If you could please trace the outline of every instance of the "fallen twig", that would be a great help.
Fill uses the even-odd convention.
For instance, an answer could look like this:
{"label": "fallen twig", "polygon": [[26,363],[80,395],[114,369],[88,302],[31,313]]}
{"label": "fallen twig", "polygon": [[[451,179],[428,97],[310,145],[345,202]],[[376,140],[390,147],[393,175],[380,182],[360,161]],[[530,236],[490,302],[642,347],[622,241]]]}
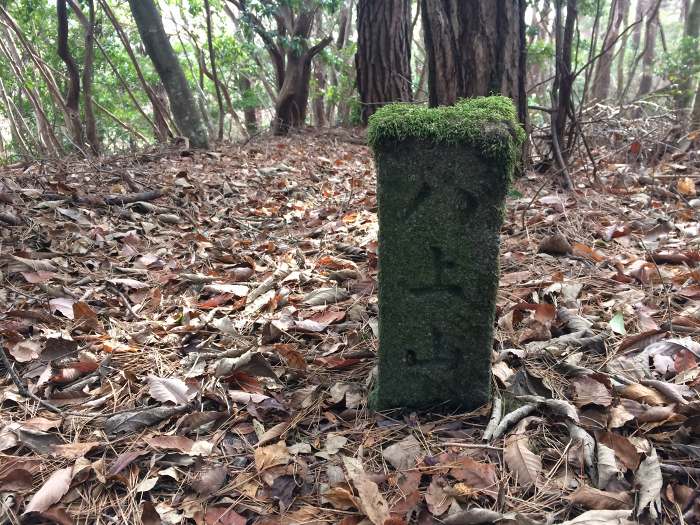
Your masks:
{"label": "fallen twig", "polygon": [[491,438],[492,441],[502,437],[505,431],[509,428],[538,409],[536,404],[527,404],[509,413],[501,420]]}
{"label": "fallen twig", "polygon": [[484,432],[482,439],[484,441],[490,441],[491,437],[498,426],[501,420],[502,416],[502,397],[495,397],[493,398],[491,415],[487,426]]}

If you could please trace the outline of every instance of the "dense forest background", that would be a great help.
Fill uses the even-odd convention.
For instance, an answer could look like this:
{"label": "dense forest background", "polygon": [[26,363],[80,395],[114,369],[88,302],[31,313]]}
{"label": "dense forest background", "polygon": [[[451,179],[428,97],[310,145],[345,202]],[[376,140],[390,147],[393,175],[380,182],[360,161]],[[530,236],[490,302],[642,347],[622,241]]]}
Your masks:
{"label": "dense forest background", "polygon": [[[501,92],[517,99],[522,119],[533,133],[530,152],[537,166],[566,168],[569,153],[616,140],[600,122],[610,119],[650,119],[666,124],[668,143],[681,144],[700,122],[700,102],[694,106],[699,60],[700,2],[693,0],[531,0],[494,2],[325,0],[168,0],[136,2],[97,0],[3,0],[0,7],[0,162],[59,156],[69,152],[85,156],[129,150],[187,135],[193,146],[205,146],[208,138],[240,141],[269,128],[279,135],[298,127],[360,126],[382,104],[392,100],[447,105],[460,97]],[[598,125],[588,140],[581,129],[594,120]],[[149,31],[139,33],[139,23]]]}

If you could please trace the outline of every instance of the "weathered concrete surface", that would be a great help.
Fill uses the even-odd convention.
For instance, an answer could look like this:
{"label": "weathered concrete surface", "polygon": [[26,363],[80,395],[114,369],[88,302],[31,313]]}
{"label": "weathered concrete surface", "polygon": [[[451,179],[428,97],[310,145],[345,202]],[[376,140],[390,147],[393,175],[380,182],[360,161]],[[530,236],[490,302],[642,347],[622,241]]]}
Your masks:
{"label": "weathered concrete surface", "polygon": [[[403,139],[374,143],[378,180],[379,223],[379,323],[380,329],[378,382],[372,396],[372,409],[425,408],[442,404],[472,410],[488,401],[490,389],[490,364],[498,275],[499,234],[504,203],[513,164],[511,160],[487,155],[471,140],[452,144],[409,136]],[[482,129],[490,144],[503,140],[504,151],[518,144],[510,124],[483,122]]]}

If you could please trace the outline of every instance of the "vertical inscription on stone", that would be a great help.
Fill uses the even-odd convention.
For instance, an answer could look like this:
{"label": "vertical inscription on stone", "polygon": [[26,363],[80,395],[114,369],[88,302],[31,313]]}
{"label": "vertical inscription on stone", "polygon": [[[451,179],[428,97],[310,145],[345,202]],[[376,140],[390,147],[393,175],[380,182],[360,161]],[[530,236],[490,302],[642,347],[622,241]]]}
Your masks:
{"label": "vertical inscription on stone", "polygon": [[434,279],[432,283],[426,286],[409,289],[413,294],[419,297],[439,293],[447,293],[460,298],[465,298],[465,292],[461,286],[453,284],[449,284],[445,282],[445,269],[454,269],[456,266],[454,262],[445,260],[442,248],[435,246],[430,246],[429,251],[431,255]]}
{"label": "vertical inscription on stone", "polygon": [[[447,144],[427,139],[424,133],[412,138],[413,126],[406,126],[400,139],[373,143],[378,177],[379,230],[379,374],[372,400],[374,408],[425,408],[443,404],[473,409],[488,401],[490,388],[490,362],[496,290],[498,286],[498,238],[510,167],[506,162],[489,160],[473,142]],[[512,134],[503,128],[504,149],[511,146]],[[386,129],[390,131],[403,125],[397,115]],[[448,107],[428,111],[450,111]],[[406,108],[408,119],[414,109]]]}

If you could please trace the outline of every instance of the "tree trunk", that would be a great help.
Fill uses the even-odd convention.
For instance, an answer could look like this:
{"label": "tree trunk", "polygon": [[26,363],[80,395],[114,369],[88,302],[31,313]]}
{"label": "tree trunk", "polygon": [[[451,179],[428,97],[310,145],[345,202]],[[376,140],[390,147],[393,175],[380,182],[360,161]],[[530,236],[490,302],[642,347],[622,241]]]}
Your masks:
{"label": "tree trunk", "polygon": [[[2,23],[13,22],[7,12],[0,6],[0,13],[4,19],[0,26],[0,52],[5,56],[6,62],[17,79],[20,93],[24,93],[33,110],[37,129],[37,133],[40,139],[39,149],[47,152],[51,156],[57,156],[63,153],[62,147],[42,106],[41,96],[37,87],[32,87],[33,83],[27,82],[25,74],[26,70],[11,33],[18,31],[19,27],[14,23],[11,27]],[[56,93],[58,105],[62,108],[63,101],[60,97],[60,93]],[[53,90],[49,84],[49,89],[54,97]],[[19,112],[18,117],[23,120]],[[8,101],[10,96],[8,93]]]}
{"label": "tree trunk", "polygon": [[80,74],[77,66],[70,52],[68,45],[68,24],[67,5],[66,0],[57,0],[57,54],[63,61],[66,66],[68,74],[68,87],[65,99],[65,104],[69,115],[70,127],[69,131],[74,144],[78,148],[84,147],[83,138],[83,132],[79,106],[80,90]]}
{"label": "tree trunk", "polygon": [[313,100],[314,122],[315,126],[319,128],[327,126],[324,100],[324,96],[326,87],[326,77],[324,71],[324,65],[317,59],[314,63],[314,71],[316,83],[316,90],[317,92]]}
{"label": "tree trunk", "polygon": [[379,2],[375,0],[359,0],[357,14],[358,40],[355,60],[358,90],[361,104],[361,119],[365,125],[370,116],[383,105],[392,102],[412,100],[411,70],[411,0],[387,0]]}
{"label": "tree trunk", "polygon": [[690,131],[695,131],[700,129],[700,82],[696,91],[695,99],[692,111],[691,118],[690,127]]}
{"label": "tree trunk", "polygon": [[331,38],[327,37],[318,44],[309,49],[305,50],[303,44],[290,49],[287,53],[286,66],[282,87],[279,92],[275,109],[275,118],[272,124],[272,130],[275,135],[284,135],[292,128],[302,127],[306,119],[309,94],[309,84],[311,72],[311,62],[318,53],[331,42]]}
{"label": "tree trunk", "polygon": [[631,84],[635,75],[636,67],[639,61],[639,50],[641,45],[641,41],[643,26],[641,22],[644,18],[647,11],[651,6],[654,0],[637,0],[637,12],[635,18],[635,22],[640,22],[634,27],[632,35],[633,61],[629,68],[627,76],[628,78],[619,96],[620,104],[624,103]]}
{"label": "tree trunk", "polygon": [[[354,0],[350,0],[345,3],[341,9],[338,18],[338,36],[335,43],[336,50],[339,54],[346,46],[353,27],[353,10]],[[326,118],[326,122],[334,122],[341,125],[347,124],[349,112],[348,98],[342,96],[337,102],[332,100],[327,103]],[[330,66],[330,83],[333,87],[336,94],[340,91],[341,85],[340,81],[343,77],[342,70],[342,64],[337,71],[335,65]],[[348,78],[350,85],[354,85],[354,79]],[[354,72],[354,68],[348,72],[348,77]]]}
{"label": "tree trunk", "polygon": [[204,0],[206,19],[207,42],[211,65],[212,79],[214,83],[218,109],[219,110],[218,127],[217,140],[222,141],[223,139],[224,127],[224,119],[225,113],[220,84],[219,84],[217,68],[213,43],[211,16],[211,12],[209,0]]}
{"label": "tree trunk", "polygon": [[94,71],[94,35],[96,18],[94,4],[94,0],[88,0],[88,19],[85,28],[85,51],[83,69],[83,89],[86,139],[91,151],[95,155],[99,155],[100,151],[100,143],[98,135],[93,105],[92,90],[92,86]]}
{"label": "tree trunk", "polygon": [[306,120],[311,69],[311,60],[306,60],[304,55],[291,50],[287,55],[287,66],[285,71],[283,85],[279,92],[275,110],[275,119],[272,125],[273,134],[284,135],[292,128],[297,128],[302,126]]}
{"label": "tree trunk", "polygon": [[83,28],[84,34],[84,46],[85,50],[83,62],[82,83],[84,106],[85,137],[90,150],[93,155],[99,155],[100,149],[100,145],[94,112],[94,106],[92,94],[92,85],[94,73],[95,20],[96,20],[94,4],[94,0],[88,0],[87,4],[88,10],[87,17],[75,0],[69,0],[69,4],[74,13],[79,20]]}
{"label": "tree trunk", "polygon": [[153,0],[128,0],[135,21],[147,52],[167,92],[175,121],[181,131],[189,140],[191,146],[197,148],[208,148],[207,130],[203,123],[185,76],[165,32],[160,14]]}
{"label": "tree trunk", "polygon": [[625,5],[629,0],[612,0],[608,28],[604,37],[601,50],[602,54],[598,59],[594,77],[593,90],[593,99],[600,101],[607,100],[610,90],[612,65],[614,58],[614,51],[615,43],[618,37],[621,24],[624,16]]}
{"label": "tree trunk", "polygon": [[651,92],[655,62],[655,47],[659,26],[659,11],[657,10],[649,14],[649,19],[646,25],[646,31],[644,45],[642,52],[642,75],[640,81],[637,97],[638,99]]}
{"label": "tree trunk", "polygon": [[527,103],[525,87],[525,0],[421,0],[421,5],[428,71],[429,103],[433,106],[454,104],[459,98],[499,94],[513,98],[518,110],[520,120],[524,123],[527,118]]}
{"label": "tree trunk", "polygon": [[[624,87],[624,82],[625,60],[629,35],[629,32],[625,32],[620,43],[620,50],[617,61],[616,79],[617,95],[617,99],[619,103],[622,103],[621,97]],[[626,29],[629,20],[630,2],[628,1],[624,3],[622,16],[623,20],[623,25]]]}
{"label": "tree trunk", "polygon": [[553,156],[559,166],[562,176],[564,189],[570,189],[572,185],[567,169],[569,152],[564,147],[564,141],[568,118],[572,107],[572,102],[571,98],[574,78],[572,67],[572,54],[574,35],[577,16],[577,0],[566,0],[566,19],[562,25],[562,3],[557,2],[555,10],[555,52],[556,68],[555,77],[552,88],[552,101],[553,111],[551,115],[552,142]]}
{"label": "tree trunk", "polygon": [[[290,128],[301,126],[305,122],[309,95],[309,85],[312,59],[333,40],[329,35],[313,46],[309,48],[309,39],[312,32],[314,19],[320,7],[320,3],[309,0],[290,2],[279,2],[274,9],[271,3],[264,2],[271,8],[266,15],[274,19],[277,29],[273,36],[261,19],[249,9],[245,0],[228,0],[239,9],[247,23],[263,42],[273,63],[278,91],[275,102],[275,117],[272,123],[273,134],[281,135],[286,134]],[[226,13],[233,19],[237,19],[229,8]]]}
{"label": "tree trunk", "polygon": [[662,0],[639,0],[637,7],[637,16],[635,22],[635,31],[633,35],[634,59],[630,66],[626,83],[620,98],[621,102],[624,102],[630,89],[632,83],[636,76],[637,67],[644,56],[643,52],[638,52],[641,41],[642,26],[641,22],[646,18],[646,34],[650,33],[650,26],[654,21],[658,14]]}
{"label": "tree trunk", "polygon": [[[29,138],[31,138],[31,133],[22,118],[22,116],[11,101],[6,91],[1,76],[0,78],[0,97],[5,107],[5,115],[9,122],[12,140],[17,144],[17,148],[24,157],[31,158],[32,154],[25,139],[24,129],[28,132]],[[39,128],[35,142],[36,142],[39,152],[44,155],[47,153],[42,141],[42,136]]]}
{"label": "tree trunk", "polygon": [[[595,62],[598,45],[599,29],[602,9],[601,11],[602,0],[596,0],[596,9],[593,22],[589,47],[587,62],[591,63]],[[585,69],[583,88],[579,97],[579,116],[587,103],[588,93],[594,71],[591,67]]]}
{"label": "tree trunk", "polygon": [[[687,78],[680,82],[678,86],[678,94],[676,98],[676,108],[681,114],[681,120],[685,122],[693,100],[694,92],[694,84],[692,78]],[[685,37],[695,39],[693,46],[695,53],[698,48],[697,40],[700,33],[700,0],[693,0],[693,1],[687,16],[684,33]]]}
{"label": "tree trunk", "polygon": [[[322,128],[326,126],[325,102],[326,78],[324,62],[318,56],[313,62],[313,71],[315,82],[314,96],[312,102],[314,125],[318,128]],[[322,11],[318,10],[316,17],[316,30],[317,36],[323,37],[323,20]]]}
{"label": "tree trunk", "polygon": [[248,133],[251,136],[257,133],[259,125],[258,126],[257,109],[252,105],[255,95],[253,89],[251,80],[246,75],[239,74],[238,87],[239,85],[240,94],[243,101],[243,109],[245,126]]}
{"label": "tree trunk", "polygon": [[[171,129],[176,126],[171,121],[171,116],[166,105],[162,101],[156,94],[149,83],[144,76],[142,69],[130,43],[128,36],[122,27],[106,0],[98,0],[98,2],[109,19],[116,32],[119,37],[126,52],[130,59],[140,83],[151,104],[153,111],[153,117],[152,122],[155,135],[158,141],[165,142],[168,138],[173,136]],[[100,48],[106,60],[111,62],[104,48]],[[113,67],[116,75],[119,70]]]}

